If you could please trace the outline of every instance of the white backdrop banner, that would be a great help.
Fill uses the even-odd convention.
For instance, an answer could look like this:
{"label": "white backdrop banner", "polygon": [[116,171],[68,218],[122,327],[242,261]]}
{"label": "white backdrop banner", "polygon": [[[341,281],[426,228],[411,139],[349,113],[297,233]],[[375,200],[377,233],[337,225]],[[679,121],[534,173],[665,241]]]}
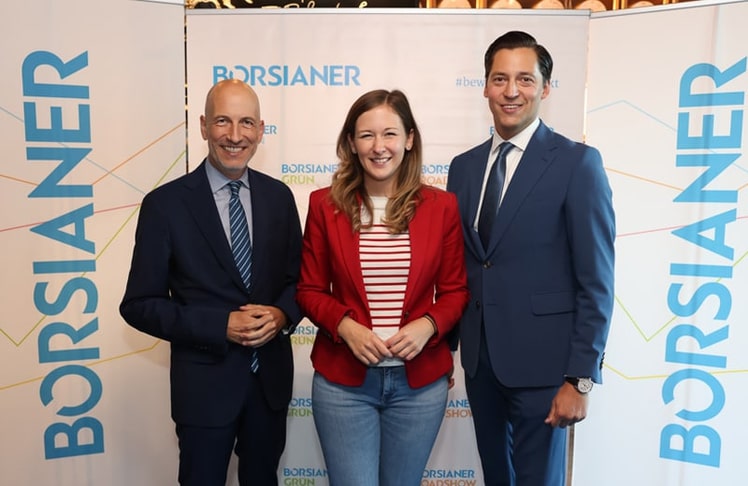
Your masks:
{"label": "white backdrop banner", "polygon": [[166,485],[175,483],[176,445],[168,407],[168,346],[125,325],[118,312],[132,249],[132,236],[139,203],[148,190],[185,171],[184,62],[184,7],[127,0],[5,2],[0,20],[0,139],[4,156],[0,159],[2,275],[0,282],[0,431],[0,483],[7,485],[82,486]]}
{"label": "white backdrop banner", "polygon": [[[205,94],[213,83],[228,76],[247,80],[260,94],[267,133],[252,166],[286,182],[293,189],[303,219],[310,191],[328,185],[337,164],[334,143],[349,106],[361,94],[374,88],[401,89],[409,96],[425,141],[424,181],[443,188],[451,157],[491,136],[491,119],[483,96],[483,53],[490,41],[507,30],[526,29],[548,47],[555,60],[553,87],[541,115],[553,128],[575,139],[586,139],[601,150],[613,188],[618,222],[616,307],[606,359],[605,385],[593,391],[589,418],[575,430],[574,486],[687,486],[744,484],[748,465],[741,455],[744,430],[748,430],[746,384],[748,330],[745,271],[746,211],[739,205],[748,180],[743,151],[748,135],[744,115],[748,85],[744,25],[748,2],[728,3],[704,3],[593,15],[571,11],[330,10],[326,11],[203,10],[187,11],[187,52],[189,168],[195,167],[207,152],[198,130]],[[184,95],[184,9],[173,2],[49,0],[8,3],[1,26],[0,120],[2,201],[2,314],[0,321],[1,482],[5,484],[159,486],[176,483],[177,446],[168,405],[168,345],[127,327],[117,312],[128,268],[137,207],[146,191],[186,171]],[[289,416],[289,441],[279,473],[283,485],[327,485],[327,479],[311,416],[309,353],[316,329],[306,320],[293,337],[297,374]],[[422,484],[426,486],[481,485],[482,481],[460,366],[446,416]]]}
{"label": "white backdrop banner", "polygon": [[669,8],[595,16],[591,21],[589,91],[587,121],[589,143],[600,148],[613,186],[618,227],[616,273],[616,306],[606,358],[606,384],[593,394],[591,417],[578,429],[574,477],[576,486],[690,486],[747,484],[748,466],[745,456],[748,349],[748,275],[745,268],[748,238],[745,203],[748,168],[744,154],[748,141],[748,127],[745,121],[746,95],[748,88],[746,26],[748,2],[704,5],[700,2]]}
{"label": "white backdrop banner", "polygon": [[[508,30],[527,30],[548,47],[554,58],[553,86],[542,116],[555,129],[577,140],[582,138],[589,17],[586,12],[493,11],[379,10],[227,11],[194,10],[187,13],[187,57],[189,164],[194,169],[208,152],[198,129],[206,92],[218,80],[233,77],[247,82],[259,92],[266,129],[263,143],[250,165],[286,182],[294,192],[303,221],[310,191],[328,185],[337,165],[335,142],[349,107],[362,93],[377,88],[400,89],[408,96],[424,139],[424,178],[427,183],[444,188],[450,161],[454,156],[491,136],[492,120],[483,95],[483,55],[490,42]],[[317,329],[305,319],[293,337],[296,368],[294,393],[290,408],[288,445],[279,471],[282,485],[328,485],[326,472],[313,424],[311,405],[311,364],[308,356]],[[423,486],[459,486],[483,484],[461,369],[457,363],[457,385],[451,390],[445,420],[422,482]]]}

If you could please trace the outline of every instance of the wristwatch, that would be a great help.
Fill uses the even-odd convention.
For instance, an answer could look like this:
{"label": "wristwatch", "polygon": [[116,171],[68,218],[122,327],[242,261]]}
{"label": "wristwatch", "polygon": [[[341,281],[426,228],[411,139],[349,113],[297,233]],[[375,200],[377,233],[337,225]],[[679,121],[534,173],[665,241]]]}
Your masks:
{"label": "wristwatch", "polygon": [[587,394],[592,390],[593,386],[593,382],[591,378],[587,377],[572,377],[566,376],[565,380],[574,386],[577,391],[582,394]]}

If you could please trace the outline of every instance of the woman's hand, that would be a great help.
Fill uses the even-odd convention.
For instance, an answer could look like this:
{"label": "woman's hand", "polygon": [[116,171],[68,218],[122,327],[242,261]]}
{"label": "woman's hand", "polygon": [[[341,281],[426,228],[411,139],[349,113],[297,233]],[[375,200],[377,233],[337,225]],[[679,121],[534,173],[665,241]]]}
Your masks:
{"label": "woman's hand", "polygon": [[394,335],[388,339],[385,343],[391,353],[396,357],[406,361],[412,360],[420,353],[428,341],[435,333],[435,327],[431,320],[425,317],[413,320],[405,325]]}
{"label": "woman's hand", "polygon": [[348,346],[359,361],[368,366],[375,365],[387,358],[391,358],[393,355],[383,340],[380,338],[370,329],[347,316],[340,321],[337,330],[338,334]]}

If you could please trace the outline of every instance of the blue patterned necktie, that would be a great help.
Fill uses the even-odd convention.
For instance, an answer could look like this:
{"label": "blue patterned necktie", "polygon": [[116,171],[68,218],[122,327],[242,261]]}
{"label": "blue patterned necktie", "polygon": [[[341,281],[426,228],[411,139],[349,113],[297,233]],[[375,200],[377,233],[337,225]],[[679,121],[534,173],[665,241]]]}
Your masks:
{"label": "blue patterned necktie", "polygon": [[503,142],[499,147],[499,152],[490,170],[486,186],[478,223],[478,230],[484,249],[487,249],[490,239],[493,224],[498,213],[500,198],[504,183],[506,171],[506,157],[508,153],[514,146],[509,142]]}
{"label": "blue patterned necktie", "polygon": [[229,204],[229,222],[232,252],[238,269],[247,289],[250,287],[251,265],[251,246],[246,216],[244,209],[239,198],[239,191],[242,184],[239,180],[229,182],[231,193]]}
{"label": "blue patterned necktie", "polygon": [[[250,288],[251,266],[251,259],[252,249],[247,221],[245,212],[239,197],[239,191],[242,184],[241,181],[235,180],[228,183],[231,192],[231,196],[229,202],[229,222],[231,243],[232,251],[236,264],[247,290]],[[250,368],[253,373],[257,371],[259,367],[259,362],[256,351],[257,350],[251,349],[251,357]]]}

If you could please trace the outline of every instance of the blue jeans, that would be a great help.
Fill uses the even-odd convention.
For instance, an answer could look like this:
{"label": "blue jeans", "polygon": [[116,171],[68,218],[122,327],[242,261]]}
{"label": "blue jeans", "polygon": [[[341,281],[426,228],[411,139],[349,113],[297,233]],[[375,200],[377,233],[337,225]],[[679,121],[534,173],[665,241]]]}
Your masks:
{"label": "blue jeans", "polygon": [[316,372],[313,379],[312,402],[314,419],[328,473],[330,486],[416,486],[420,483],[445,412],[448,389],[446,376],[422,388],[413,389],[408,386],[404,366],[393,367],[369,368],[362,387],[351,387],[332,383]]}

